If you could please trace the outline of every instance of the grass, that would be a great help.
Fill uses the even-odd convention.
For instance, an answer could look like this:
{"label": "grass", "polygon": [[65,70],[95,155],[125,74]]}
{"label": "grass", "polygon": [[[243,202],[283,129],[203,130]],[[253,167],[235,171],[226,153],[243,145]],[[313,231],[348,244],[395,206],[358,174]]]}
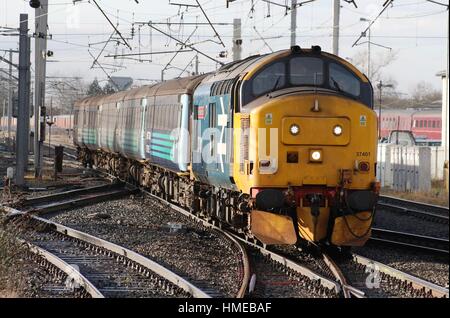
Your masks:
{"label": "grass", "polygon": [[446,191],[444,181],[432,181],[432,187],[431,191],[427,192],[401,192],[386,188],[381,189],[381,195],[387,195],[404,199],[409,200],[431,204],[445,206],[449,207],[449,195]]}
{"label": "grass", "polygon": [[[20,244],[16,239],[17,233],[15,229],[6,229],[2,226],[0,229],[0,298],[12,298],[21,297],[21,294],[26,285],[25,279],[26,279],[21,270],[24,266],[25,261],[23,257],[26,248]],[[0,209],[0,221],[3,225],[5,212]]]}

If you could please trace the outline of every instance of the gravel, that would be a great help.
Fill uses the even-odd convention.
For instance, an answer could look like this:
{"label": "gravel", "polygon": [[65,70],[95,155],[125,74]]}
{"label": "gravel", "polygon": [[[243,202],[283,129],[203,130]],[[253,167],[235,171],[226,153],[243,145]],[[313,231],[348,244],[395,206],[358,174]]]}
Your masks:
{"label": "gravel", "polygon": [[328,279],[334,280],[336,278],[334,276],[322,259],[321,254],[313,249],[313,248],[302,250],[293,245],[281,245],[277,246],[274,246],[270,249],[280,255],[284,256],[297,263]]}
{"label": "gravel", "polygon": [[[54,267],[42,259],[31,252],[17,241],[18,231],[11,229],[0,229],[0,298],[6,297],[9,298],[48,298],[52,297],[63,298],[70,298],[79,297],[82,295],[66,286],[66,276],[63,272],[55,271]],[[0,212],[0,222],[3,222],[3,217]]]}
{"label": "gravel", "polygon": [[363,292],[367,298],[410,298],[421,297],[414,294],[413,288],[404,288],[393,280],[386,276],[378,276],[374,274],[371,269],[361,267],[354,261],[346,257],[339,260],[335,258],[339,267],[346,279],[348,284]]}
{"label": "gravel", "polygon": [[379,207],[375,216],[374,227],[415,234],[428,236],[449,239],[449,228],[448,224],[442,224],[422,219],[413,215],[407,215],[401,212],[390,211]]}
{"label": "gravel", "polygon": [[374,244],[370,244],[361,248],[355,248],[352,250],[356,253],[374,260],[385,264],[402,271],[444,287],[449,287],[449,257],[421,251],[405,248],[400,249],[386,246],[381,247]]}
{"label": "gravel", "polygon": [[250,260],[252,271],[256,278],[256,282],[254,292],[250,294],[250,298],[333,298],[339,296],[331,291],[325,292],[321,292],[317,282],[312,281],[305,277],[299,277],[285,273],[283,265],[270,261],[260,253],[253,249],[249,249],[248,253]]}
{"label": "gravel", "polygon": [[105,202],[55,215],[47,216],[53,221],[91,234],[131,249],[157,262],[191,281],[194,285],[199,284],[206,285],[223,297],[234,297],[239,289],[241,280],[240,275],[241,262],[240,255],[236,255],[231,248],[230,242],[214,231],[206,230],[193,221],[154,199],[143,196],[131,196],[130,198]]}
{"label": "gravel", "polygon": [[42,232],[28,231],[21,234],[26,237],[26,240],[50,252],[63,260],[72,266],[77,266],[82,274],[107,298],[159,298],[186,297],[185,293],[178,290],[173,290],[160,287],[158,282],[163,282],[154,275],[154,279],[148,277],[143,273],[127,265],[113,254],[109,255],[80,244],[77,241],[51,231],[47,232]]}
{"label": "gravel", "polygon": [[[43,170],[41,179],[28,178],[25,180],[28,190],[20,189],[13,185],[10,196],[0,192],[1,203],[6,204],[12,204],[17,201],[27,197],[33,197],[42,196],[84,187],[89,187],[108,183],[103,178],[99,178],[97,172],[81,167],[79,163],[72,159],[64,159],[63,172],[59,174],[58,180],[54,180],[53,173],[53,159],[44,158]],[[0,152],[0,187],[3,187],[3,179],[6,175],[7,167],[15,167],[15,159],[14,155],[8,152]],[[29,156],[28,171],[29,178],[34,170],[33,165],[33,156]]]}

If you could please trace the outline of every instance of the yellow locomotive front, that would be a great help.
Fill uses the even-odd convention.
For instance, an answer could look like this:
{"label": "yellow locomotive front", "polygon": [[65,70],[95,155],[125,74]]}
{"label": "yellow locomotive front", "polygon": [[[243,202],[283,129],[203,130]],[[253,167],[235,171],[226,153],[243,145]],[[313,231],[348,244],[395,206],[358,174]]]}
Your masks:
{"label": "yellow locomotive front", "polygon": [[294,46],[290,51],[283,51],[273,55],[257,64],[242,78],[240,98],[241,109],[234,111],[234,157],[233,174],[237,187],[251,197],[250,227],[253,234],[265,244],[294,244],[298,239],[341,246],[361,246],[369,239],[373,214],[378,192],[376,177],[377,116],[372,109],[373,95],[371,84],[365,76],[349,63],[333,55],[321,52],[318,46],[307,51]]}

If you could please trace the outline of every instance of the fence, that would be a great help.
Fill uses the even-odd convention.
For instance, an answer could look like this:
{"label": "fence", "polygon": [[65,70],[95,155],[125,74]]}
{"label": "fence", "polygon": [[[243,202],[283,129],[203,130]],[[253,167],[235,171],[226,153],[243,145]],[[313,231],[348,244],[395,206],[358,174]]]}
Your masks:
{"label": "fence", "polygon": [[388,144],[380,144],[378,147],[378,153],[377,176],[383,187],[389,187],[398,191],[422,191],[426,192],[431,190],[432,169],[431,158],[432,156],[430,147],[408,146],[403,146]]}
{"label": "fence", "polygon": [[436,147],[432,146],[434,147],[430,147],[431,155],[431,161],[430,159],[431,167],[431,176],[432,180],[444,180],[444,167],[445,155],[445,151],[443,147]]}

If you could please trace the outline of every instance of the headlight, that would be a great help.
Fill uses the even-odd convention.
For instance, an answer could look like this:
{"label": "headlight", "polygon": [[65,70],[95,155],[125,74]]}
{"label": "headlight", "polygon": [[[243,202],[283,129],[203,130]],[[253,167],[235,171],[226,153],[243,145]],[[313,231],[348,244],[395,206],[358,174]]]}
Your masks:
{"label": "headlight", "polygon": [[338,136],[342,135],[343,131],[343,130],[342,126],[338,125],[335,125],[337,126],[334,126],[333,130],[333,134],[336,136]]}
{"label": "headlight", "polygon": [[315,151],[311,153],[311,158],[316,161],[320,160],[321,158],[321,153],[319,151]]}
{"label": "headlight", "polygon": [[310,162],[318,162],[318,163],[322,162],[323,157],[322,155],[322,151],[318,149],[311,149],[310,152]]}
{"label": "headlight", "polygon": [[296,135],[298,135],[300,131],[300,127],[296,124],[292,124],[290,127],[290,133],[295,136]]}

